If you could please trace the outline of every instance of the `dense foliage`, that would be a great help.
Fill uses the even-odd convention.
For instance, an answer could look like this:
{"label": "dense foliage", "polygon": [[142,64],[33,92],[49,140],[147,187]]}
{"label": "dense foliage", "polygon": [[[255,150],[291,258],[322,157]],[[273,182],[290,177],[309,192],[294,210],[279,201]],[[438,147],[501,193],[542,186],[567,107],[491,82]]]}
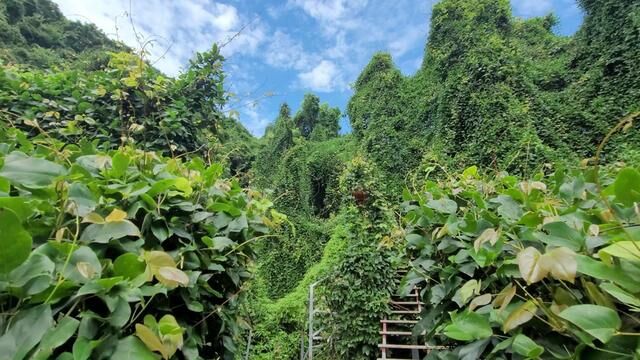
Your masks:
{"label": "dense foliage", "polygon": [[90,143],[71,145],[40,135],[29,142],[23,132],[12,129],[2,129],[0,179],[2,195],[0,199],[0,219],[3,231],[0,276],[0,295],[2,306],[0,348],[9,359],[20,359],[29,354],[42,359],[56,355],[59,359],[156,358],[152,351],[159,352],[165,360],[178,350],[188,359],[220,357],[232,358],[239,329],[238,310],[244,282],[251,276],[248,269],[255,255],[249,244],[268,231],[265,223],[274,224],[269,202],[254,192],[243,191],[236,181],[221,180],[221,164],[207,164],[197,157],[187,161],[163,158],[155,153],[126,148],[106,153],[98,150]]}
{"label": "dense foliage", "polygon": [[[637,80],[637,43],[640,38],[637,22],[638,1],[586,1],[582,4],[586,13],[585,24],[574,38],[560,37],[551,32],[557,20],[552,16],[523,20],[512,17],[509,0],[447,0],[434,5],[430,32],[422,67],[413,77],[403,77],[387,54],[376,54],[355,83],[355,93],[348,106],[349,118],[363,150],[385,173],[395,188],[401,187],[407,173],[418,168],[421,159],[434,157],[458,170],[477,163],[498,170],[506,170],[529,175],[541,163],[572,161],[575,153],[589,158],[615,120],[637,109],[639,98]],[[637,136],[631,134],[615,143],[637,146]],[[609,154],[614,158],[623,156],[623,150]]]}
{"label": "dense foliage", "polygon": [[409,252],[416,258],[412,263],[413,269],[405,279],[405,287],[426,281],[422,295],[427,306],[414,333],[425,331],[431,343],[450,345],[452,350],[436,352],[431,359],[523,358],[636,358],[639,354],[637,309],[640,304],[638,276],[640,269],[637,229],[640,219],[637,207],[640,191],[640,172],[634,167],[612,168],[602,175],[592,168],[573,171],[559,169],[550,174],[538,174],[527,181],[504,173],[491,178],[481,176],[474,166],[461,174],[438,181],[428,181],[415,193],[406,192],[403,206]]}
{"label": "dense foliage", "polygon": [[5,67],[0,70],[0,102],[3,117],[32,134],[43,132],[68,142],[76,143],[81,139],[96,139],[110,147],[129,144],[135,144],[145,149],[162,151],[166,154],[178,154],[205,150],[215,139],[216,125],[223,117],[221,108],[226,99],[222,86],[224,78],[221,67],[223,60],[215,46],[212,50],[203,54],[198,54],[187,71],[175,80],[165,77],[135,55],[127,53],[113,53],[106,67],[91,71],[72,69],[53,73],[39,70],[24,70],[18,67]]}

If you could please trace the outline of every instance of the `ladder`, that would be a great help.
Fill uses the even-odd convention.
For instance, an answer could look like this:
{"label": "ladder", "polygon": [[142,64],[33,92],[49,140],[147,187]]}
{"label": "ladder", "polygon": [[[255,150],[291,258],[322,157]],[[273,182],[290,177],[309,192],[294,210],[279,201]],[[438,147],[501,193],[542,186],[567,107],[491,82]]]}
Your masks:
{"label": "ladder", "polygon": [[[424,332],[417,337],[413,336],[412,329],[419,321],[424,304],[420,299],[420,288],[414,287],[408,295],[404,296],[392,296],[389,305],[391,309],[391,317],[386,316],[380,320],[381,328],[379,333],[381,336],[381,343],[377,345],[380,349],[381,355],[377,360],[418,360],[424,357],[423,353],[428,355],[432,350],[443,349],[446,347],[428,345],[417,340],[426,334]],[[402,269],[398,271],[399,277],[405,276],[407,271]]]}

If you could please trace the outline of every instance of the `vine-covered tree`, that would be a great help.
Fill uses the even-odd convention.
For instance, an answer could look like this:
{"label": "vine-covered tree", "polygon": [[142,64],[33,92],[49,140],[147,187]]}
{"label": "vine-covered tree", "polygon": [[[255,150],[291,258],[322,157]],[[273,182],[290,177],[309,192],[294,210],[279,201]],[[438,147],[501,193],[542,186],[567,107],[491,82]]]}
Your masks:
{"label": "vine-covered tree", "polygon": [[[620,118],[640,109],[640,45],[640,2],[632,0],[580,0],[585,16],[584,23],[575,37],[575,52],[567,70],[575,77],[564,103],[568,105],[563,115],[569,122],[574,146],[585,156],[591,156],[595,147]],[[628,133],[622,140],[627,140],[630,147],[638,146],[640,139],[636,131]]]}
{"label": "vine-covered tree", "polygon": [[320,107],[320,101],[318,96],[308,93],[304,97],[300,110],[296,114],[294,118],[294,122],[300,133],[304,138],[309,139],[314,128],[318,124]]}

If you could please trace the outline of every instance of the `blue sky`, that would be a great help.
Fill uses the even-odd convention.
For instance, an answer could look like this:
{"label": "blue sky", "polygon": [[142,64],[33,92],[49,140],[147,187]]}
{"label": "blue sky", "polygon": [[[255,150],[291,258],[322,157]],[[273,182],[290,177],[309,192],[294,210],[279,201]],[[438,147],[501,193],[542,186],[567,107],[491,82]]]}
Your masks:
{"label": "blue sky", "polygon": [[[229,104],[229,109],[239,110],[241,122],[256,136],[262,136],[265,127],[276,117],[281,102],[287,102],[295,112],[306,92],[316,92],[323,101],[344,111],[351,93],[350,87],[375,51],[389,51],[404,74],[411,75],[417,70],[421,62],[427,35],[431,10],[436,0],[272,0],[268,1],[248,0],[107,0],[97,1],[75,0],[54,0],[66,16],[72,19],[95,24],[111,37],[116,38],[135,48],[148,41],[152,44],[147,58],[168,75],[177,76],[195,51],[207,50],[213,42],[224,43],[242,28],[242,32],[221,50],[226,57],[227,88],[236,95]],[[573,34],[582,23],[582,12],[574,0],[511,0],[515,16],[527,18],[555,13],[561,21],[554,31],[563,35]],[[348,131],[348,125],[343,118],[343,131]]]}

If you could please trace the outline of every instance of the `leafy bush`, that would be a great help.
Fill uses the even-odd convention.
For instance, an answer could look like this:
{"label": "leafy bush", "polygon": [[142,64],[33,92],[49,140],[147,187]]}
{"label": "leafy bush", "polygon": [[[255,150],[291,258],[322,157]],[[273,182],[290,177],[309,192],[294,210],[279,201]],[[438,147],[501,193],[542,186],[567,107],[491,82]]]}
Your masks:
{"label": "leafy bush", "polygon": [[99,151],[90,143],[66,144],[42,134],[30,140],[20,130],[1,128],[0,133],[0,251],[0,351],[7,359],[21,359],[27,356],[36,359],[148,359],[178,357],[187,359],[233,357],[241,323],[238,310],[254,256],[251,244],[268,232],[267,224],[276,226],[283,217],[270,209],[271,203],[254,191],[242,190],[237,181],[221,179],[222,165],[206,163],[198,157],[187,160],[164,158],[157,154],[126,147],[107,152]]}
{"label": "leafy bush", "polygon": [[224,76],[221,68],[223,59],[215,45],[210,51],[197,54],[185,73],[175,80],[164,76],[147,64],[139,56],[128,53],[111,53],[106,67],[91,71],[72,69],[53,73],[36,70],[29,70],[8,66],[0,68],[0,116],[33,136],[42,132],[70,143],[76,143],[81,139],[96,140],[112,148],[128,144],[149,150],[156,150],[170,155],[192,152],[206,153],[205,149],[221,138],[223,117],[221,109],[227,98],[222,89]]}
{"label": "leafy bush", "polygon": [[250,353],[250,358],[258,360],[283,359],[295,360],[299,358],[299,343],[307,325],[307,303],[309,287],[312,283],[326,278],[340,263],[344,257],[346,248],[355,234],[346,214],[338,214],[334,220],[336,226],[332,228],[331,238],[324,246],[320,260],[308,268],[292,290],[285,295],[275,300],[270,299],[268,291],[272,284],[267,277],[259,276],[252,282],[249,293],[249,306],[247,312],[252,324],[252,341]]}
{"label": "leafy bush", "polygon": [[418,334],[425,330],[431,343],[451,346],[451,350],[432,352],[430,359],[585,358],[634,358],[638,356],[640,328],[636,313],[640,308],[640,246],[638,228],[640,217],[637,206],[640,199],[640,173],[636,167],[610,168],[603,175],[593,168],[571,171],[559,169],[553,174],[538,174],[528,181],[504,173],[484,178],[474,166],[457,176],[437,182],[428,180],[422,188],[412,193],[405,192],[403,206],[408,252],[413,255],[412,269],[404,280],[405,290],[417,283],[427,282],[421,295],[427,305],[413,333]]}

